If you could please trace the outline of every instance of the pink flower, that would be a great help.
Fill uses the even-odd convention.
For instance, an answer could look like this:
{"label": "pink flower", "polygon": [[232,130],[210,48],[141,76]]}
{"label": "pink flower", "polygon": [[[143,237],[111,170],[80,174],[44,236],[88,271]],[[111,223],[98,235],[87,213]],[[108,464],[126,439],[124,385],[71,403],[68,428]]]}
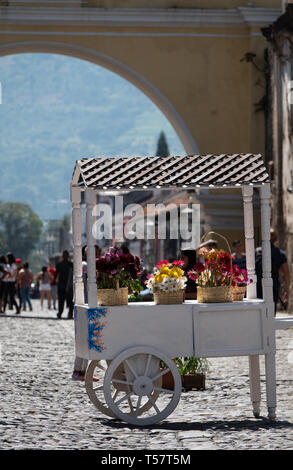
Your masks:
{"label": "pink flower", "polygon": [[196,281],[198,277],[198,273],[193,271],[188,271],[188,273],[187,273],[190,279],[194,281]]}
{"label": "pink flower", "polygon": [[184,261],[182,260],[176,260],[171,263],[175,266],[182,266],[184,265]]}
{"label": "pink flower", "polygon": [[167,265],[169,264],[167,260],[163,260],[157,263],[157,268],[159,268],[159,270],[162,266]]}

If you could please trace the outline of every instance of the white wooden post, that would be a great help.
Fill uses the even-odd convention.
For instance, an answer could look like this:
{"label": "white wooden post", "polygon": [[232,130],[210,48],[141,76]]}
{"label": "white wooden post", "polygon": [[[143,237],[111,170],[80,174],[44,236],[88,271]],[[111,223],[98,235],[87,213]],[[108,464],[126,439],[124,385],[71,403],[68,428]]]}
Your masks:
{"label": "white wooden post", "polygon": [[81,193],[80,188],[75,187],[71,187],[72,214],[72,224],[73,246],[73,264],[74,298],[74,302],[76,305],[80,305],[84,304],[84,288],[82,274],[82,246],[81,223],[81,208],[80,210]]}
{"label": "white wooden post", "polygon": [[[254,231],[253,208],[253,186],[244,186],[242,189],[244,209],[244,220],[245,240],[246,262],[248,277],[254,281],[247,286],[247,299],[256,299],[256,286],[255,263],[255,250]],[[261,392],[260,381],[260,370],[259,355],[250,355],[249,360],[250,393],[254,416],[258,417],[260,413]]]}
{"label": "white wooden post", "polygon": [[97,294],[96,271],[96,254],[95,245],[96,241],[94,236],[92,232],[94,221],[93,213],[93,209],[95,202],[95,193],[93,189],[87,188],[85,191],[86,213],[86,225],[87,247],[87,281],[88,303],[89,308],[93,308],[97,307]]}
{"label": "white wooden post", "polygon": [[271,199],[270,185],[266,184],[260,188],[261,208],[261,222],[262,244],[262,265],[263,277],[262,281],[263,289],[263,297],[265,301],[267,320],[267,339],[268,351],[265,356],[266,382],[266,390],[268,414],[269,418],[274,419],[275,417],[276,403],[276,379],[275,356],[275,320],[274,316],[273,287],[273,282],[271,276],[271,253],[270,230],[270,197]]}
{"label": "white wooden post", "polygon": [[254,281],[247,286],[247,299],[256,299],[256,286],[255,263],[255,250],[254,231],[253,208],[253,186],[244,186],[242,189],[243,194],[244,214],[245,245],[246,255],[246,264],[248,277]]}

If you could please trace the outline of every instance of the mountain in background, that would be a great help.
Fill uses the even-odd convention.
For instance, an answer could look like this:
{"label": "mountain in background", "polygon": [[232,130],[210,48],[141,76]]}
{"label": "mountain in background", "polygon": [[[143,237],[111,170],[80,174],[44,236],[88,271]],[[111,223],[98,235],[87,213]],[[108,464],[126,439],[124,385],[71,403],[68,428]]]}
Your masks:
{"label": "mountain in background", "polygon": [[164,116],[148,98],[131,84],[114,73],[88,62],[64,56],[49,54],[19,54],[0,58],[0,80],[2,87],[2,104],[0,104],[0,201],[19,201],[29,203],[34,211],[44,220],[61,218],[70,208],[70,200],[69,189],[75,161],[83,157],[104,156],[155,156],[160,131],[164,131],[171,155],[179,155],[185,153],[182,145],[173,129]]}

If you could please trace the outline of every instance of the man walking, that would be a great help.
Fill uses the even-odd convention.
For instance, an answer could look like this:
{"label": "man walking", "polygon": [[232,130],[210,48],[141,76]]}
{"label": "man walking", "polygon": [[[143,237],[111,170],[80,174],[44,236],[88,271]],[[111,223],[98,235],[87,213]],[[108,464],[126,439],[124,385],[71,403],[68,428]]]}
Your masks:
{"label": "man walking", "polygon": [[[278,248],[275,244],[277,240],[277,234],[272,228],[270,232],[271,250],[271,274],[273,282],[273,298],[275,306],[275,313],[276,315],[277,304],[279,300],[280,283],[279,274],[283,274],[285,283],[286,297],[288,297],[290,289],[290,275],[287,258],[284,251]],[[257,279],[257,298],[263,298],[262,285],[262,247],[258,247],[255,251],[255,263]]]}
{"label": "man walking", "polygon": [[57,318],[61,318],[64,308],[64,304],[66,300],[68,310],[68,318],[73,318],[73,285],[72,281],[73,269],[73,264],[69,258],[69,253],[66,249],[63,253],[63,260],[57,264],[56,268],[55,277],[58,288],[58,311]]}

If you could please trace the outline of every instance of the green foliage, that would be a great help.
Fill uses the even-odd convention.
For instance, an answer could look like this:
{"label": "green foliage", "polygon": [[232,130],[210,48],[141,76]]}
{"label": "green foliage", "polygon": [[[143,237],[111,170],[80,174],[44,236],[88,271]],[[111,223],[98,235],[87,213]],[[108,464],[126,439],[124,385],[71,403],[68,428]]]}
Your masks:
{"label": "green foliage", "polygon": [[129,296],[128,298],[129,302],[137,302],[142,301],[142,297],[140,294],[140,293],[143,289],[143,287],[141,285],[139,280],[134,280],[131,285],[130,287],[131,287],[132,292]]}
{"label": "green foliage", "polygon": [[36,213],[31,208],[28,204],[16,202],[9,202],[5,203],[0,203],[0,236],[2,240],[1,248],[1,252],[6,251],[11,251],[16,256],[26,259],[37,243],[39,241],[42,229],[42,222]]}
{"label": "green foliage", "polygon": [[199,373],[206,373],[209,369],[209,365],[208,360],[204,358],[184,357],[178,357],[180,358],[175,358],[175,363],[177,364],[180,375],[194,374]]}

